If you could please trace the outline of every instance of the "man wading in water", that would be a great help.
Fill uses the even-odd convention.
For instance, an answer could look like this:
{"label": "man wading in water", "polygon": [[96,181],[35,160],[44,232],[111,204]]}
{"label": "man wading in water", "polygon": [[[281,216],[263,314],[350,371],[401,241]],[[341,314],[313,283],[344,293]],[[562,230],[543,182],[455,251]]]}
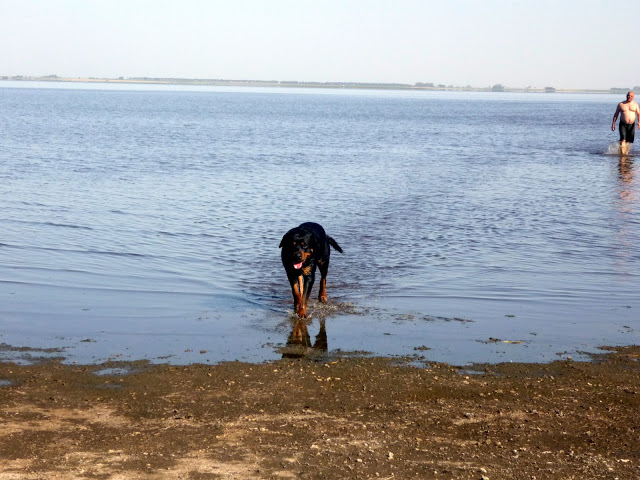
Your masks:
{"label": "man wading in water", "polygon": [[627,92],[626,101],[619,103],[613,118],[612,131],[615,131],[616,122],[619,114],[622,114],[619,126],[620,142],[620,153],[626,156],[629,152],[632,144],[634,142],[635,126],[636,120],[638,123],[638,127],[640,130],[640,110],[638,104],[633,101],[635,95],[633,91]]}

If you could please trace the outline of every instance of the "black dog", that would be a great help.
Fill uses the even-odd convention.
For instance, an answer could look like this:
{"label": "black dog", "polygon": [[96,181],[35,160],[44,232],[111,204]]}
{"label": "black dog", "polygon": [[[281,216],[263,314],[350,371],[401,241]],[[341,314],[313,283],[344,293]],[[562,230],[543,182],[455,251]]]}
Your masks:
{"label": "black dog", "polygon": [[327,302],[326,287],[326,280],[330,257],[330,245],[342,254],[342,250],[335,240],[326,234],[322,226],[315,223],[308,222],[288,231],[283,237],[280,244],[282,262],[287,274],[293,293],[295,313],[301,317],[306,317],[306,312],[309,296],[315,280],[316,265],[320,269],[321,275],[320,289],[318,299],[322,302]]}

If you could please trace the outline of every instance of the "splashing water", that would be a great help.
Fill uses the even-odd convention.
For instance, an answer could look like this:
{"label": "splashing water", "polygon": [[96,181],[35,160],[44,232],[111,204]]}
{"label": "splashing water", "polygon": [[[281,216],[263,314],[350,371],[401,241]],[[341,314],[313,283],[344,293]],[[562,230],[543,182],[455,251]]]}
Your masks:
{"label": "splashing water", "polygon": [[613,155],[627,157],[632,157],[636,155],[631,151],[632,145],[627,144],[627,148],[626,152],[623,151],[621,143],[619,141],[615,141],[610,143],[604,153],[606,155]]}
{"label": "splashing water", "polygon": [[621,148],[620,142],[619,141],[615,141],[610,143],[604,153],[604,154],[609,155],[619,155],[622,153]]}

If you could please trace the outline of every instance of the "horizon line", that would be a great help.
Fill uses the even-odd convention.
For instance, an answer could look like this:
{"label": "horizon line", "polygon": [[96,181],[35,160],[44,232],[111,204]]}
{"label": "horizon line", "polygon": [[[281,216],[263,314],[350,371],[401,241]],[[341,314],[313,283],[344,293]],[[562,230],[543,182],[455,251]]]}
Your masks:
{"label": "horizon line", "polygon": [[330,81],[272,80],[244,79],[230,79],[171,77],[150,77],[146,76],[134,77],[64,77],[53,74],[43,76],[21,75],[0,75],[0,80],[28,81],[71,82],[102,83],[161,84],[228,86],[268,86],[308,88],[313,87],[336,88],[391,89],[434,90],[438,91],[449,90],[506,92],[560,93],[581,92],[604,93],[624,93],[635,90],[640,90],[640,86],[628,87],[612,87],[608,89],[594,88],[566,88],[549,86],[541,87],[514,87],[506,86],[500,83],[483,87],[438,84],[434,82],[415,82],[414,84],[394,82]]}

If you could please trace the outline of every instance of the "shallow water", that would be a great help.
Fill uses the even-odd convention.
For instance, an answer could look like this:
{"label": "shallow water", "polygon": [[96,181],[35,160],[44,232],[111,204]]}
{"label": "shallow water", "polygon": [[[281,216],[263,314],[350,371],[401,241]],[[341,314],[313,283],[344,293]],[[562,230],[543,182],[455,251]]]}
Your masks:
{"label": "shallow water", "polygon": [[[308,331],[312,344],[323,322],[329,352],[410,355],[460,364],[477,361],[547,361],[570,355],[575,358],[600,346],[640,343],[640,248],[638,160],[618,157],[610,121],[619,97],[606,95],[529,94],[214,88],[49,84],[0,82],[0,199],[0,342],[11,346],[60,347],[69,361],[98,362],[111,358],[175,362],[262,361],[281,357],[294,324],[289,287],[280,262],[278,244],[285,231],[305,221],[319,221],[345,250],[332,255],[328,284],[329,306],[312,305]],[[5,359],[26,354],[8,347],[0,352]]]}

